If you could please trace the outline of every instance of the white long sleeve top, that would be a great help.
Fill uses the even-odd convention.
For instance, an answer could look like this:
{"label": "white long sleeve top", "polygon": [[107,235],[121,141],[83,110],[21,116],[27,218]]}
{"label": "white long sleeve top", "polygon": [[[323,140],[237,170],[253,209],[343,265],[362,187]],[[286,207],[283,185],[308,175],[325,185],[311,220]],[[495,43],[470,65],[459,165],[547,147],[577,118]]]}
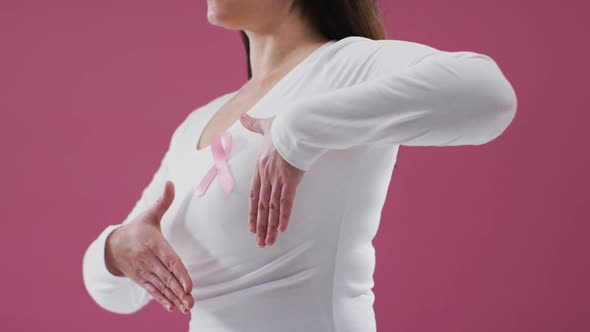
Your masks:
{"label": "white long sleeve top", "polygon": [[297,190],[288,230],[280,234],[274,245],[259,248],[248,228],[248,193],[262,136],[245,129],[238,120],[226,131],[232,134],[233,145],[227,163],[236,184],[233,192],[226,194],[215,179],[203,196],[196,196],[195,191],[201,179],[214,163],[210,146],[197,151],[196,142],[209,120],[238,90],[224,94],[191,112],[173,133],[169,147],[152,179],[125,220],[120,223],[107,226],[89,246],[83,259],[83,279],[89,294],[102,308],[115,313],[130,314],[144,307],[152,298],[146,291],[127,277],[112,275],[106,268],[104,260],[105,238],[115,229],[128,222],[155,202],[162,193],[167,178],[175,183],[175,200],[162,218],[162,232],[185,264],[193,281],[194,306],[191,312],[189,331],[244,332],[252,331],[365,332],[376,331],[373,286],[375,255],[372,241],[377,231],[383,205],[400,145],[423,146],[480,145],[495,139],[507,128],[515,115],[517,104],[515,92],[495,61],[489,56],[469,51],[443,51],[418,43],[400,40],[375,40],[354,36],[327,42],[299,63],[246,113],[262,118],[276,115],[270,131],[275,148],[288,162],[306,172]]}

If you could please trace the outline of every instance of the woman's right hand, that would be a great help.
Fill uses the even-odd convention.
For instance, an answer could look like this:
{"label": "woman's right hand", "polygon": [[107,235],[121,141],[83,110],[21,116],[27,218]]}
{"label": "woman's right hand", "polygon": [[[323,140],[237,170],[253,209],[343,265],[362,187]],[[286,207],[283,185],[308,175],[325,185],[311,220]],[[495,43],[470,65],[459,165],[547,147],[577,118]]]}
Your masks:
{"label": "woman's right hand", "polygon": [[105,263],[109,271],[114,275],[128,277],[147,290],[150,295],[158,301],[169,311],[174,310],[175,305],[183,313],[187,314],[194,304],[194,300],[191,294],[192,288],[192,281],[186,268],[179,257],[162,234],[160,224],[162,217],[174,200],[174,186],[171,181],[167,181],[165,187],[163,196],[151,207],[126,224],[118,228],[107,237],[105,249]]}

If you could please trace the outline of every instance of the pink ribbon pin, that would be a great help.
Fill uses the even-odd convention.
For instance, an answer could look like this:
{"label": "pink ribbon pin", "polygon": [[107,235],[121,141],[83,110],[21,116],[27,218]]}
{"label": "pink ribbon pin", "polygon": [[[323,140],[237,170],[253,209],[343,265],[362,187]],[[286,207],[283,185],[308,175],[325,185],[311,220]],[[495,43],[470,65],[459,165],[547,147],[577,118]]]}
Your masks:
{"label": "pink ribbon pin", "polygon": [[[225,193],[228,194],[233,190],[235,183],[227,164],[227,160],[230,154],[232,145],[232,135],[228,132],[224,132],[222,133],[218,133],[214,135],[211,144],[211,149],[214,161],[214,164],[203,178],[199,184],[196,191],[196,196],[202,196],[205,192],[216,175],[221,186]],[[222,137],[226,142],[227,150],[224,150],[221,141]]]}

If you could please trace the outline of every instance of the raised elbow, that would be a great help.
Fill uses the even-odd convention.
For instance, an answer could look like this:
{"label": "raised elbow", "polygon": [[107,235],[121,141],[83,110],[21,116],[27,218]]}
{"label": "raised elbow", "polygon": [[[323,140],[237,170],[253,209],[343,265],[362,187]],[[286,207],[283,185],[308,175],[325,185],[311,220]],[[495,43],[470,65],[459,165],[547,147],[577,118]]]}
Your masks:
{"label": "raised elbow", "polygon": [[456,112],[460,115],[464,116],[466,131],[471,138],[468,144],[477,145],[487,143],[495,139],[505,131],[515,117],[517,105],[517,98],[514,89],[494,60],[487,55],[473,52],[462,52],[461,57],[467,57],[459,60],[461,64],[454,68],[456,80],[452,88],[451,99],[457,99],[453,102],[465,112]]}
{"label": "raised elbow", "polygon": [[486,128],[478,144],[483,144],[492,141],[501,135],[509,126],[512,122],[515,116],[518,102],[514,88],[504,75],[500,68],[490,57],[483,55],[487,62],[487,70],[484,72],[486,80],[485,88],[480,93],[486,94],[482,98],[483,102],[482,111],[488,112]]}

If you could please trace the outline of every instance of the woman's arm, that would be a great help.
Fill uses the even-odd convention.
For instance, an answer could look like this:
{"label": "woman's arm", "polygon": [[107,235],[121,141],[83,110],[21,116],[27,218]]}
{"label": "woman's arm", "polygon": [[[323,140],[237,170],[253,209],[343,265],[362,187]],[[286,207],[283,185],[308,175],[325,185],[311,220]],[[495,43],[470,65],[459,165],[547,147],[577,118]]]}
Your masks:
{"label": "woman's arm", "polygon": [[507,128],[515,115],[517,104],[515,92],[493,59],[486,55],[468,51],[450,52],[437,50],[415,60],[402,72],[384,73],[374,79],[358,84],[334,90],[298,100],[279,112],[272,123],[271,134],[275,147],[285,160],[299,169],[306,170],[324,153],[331,149],[343,149],[358,145],[384,146],[397,144],[412,146],[433,146],[478,145],[494,140]]}
{"label": "woman's arm", "polygon": [[175,130],[170,141],[169,147],[162,160],[158,169],[153,176],[149,184],[143,190],[140,198],[135,204],[131,211],[121,224],[114,224],[106,227],[87,249],[83,258],[83,278],[86,289],[95,302],[104,309],[118,314],[130,314],[136,312],[148,303],[153,298],[144,288],[126,276],[118,276],[111,273],[107,268],[105,262],[105,247],[107,237],[116,229],[128,223],[155,203],[162,194],[169,175],[169,162],[171,151],[177,143],[179,137],[186,126],[188,116]]}

